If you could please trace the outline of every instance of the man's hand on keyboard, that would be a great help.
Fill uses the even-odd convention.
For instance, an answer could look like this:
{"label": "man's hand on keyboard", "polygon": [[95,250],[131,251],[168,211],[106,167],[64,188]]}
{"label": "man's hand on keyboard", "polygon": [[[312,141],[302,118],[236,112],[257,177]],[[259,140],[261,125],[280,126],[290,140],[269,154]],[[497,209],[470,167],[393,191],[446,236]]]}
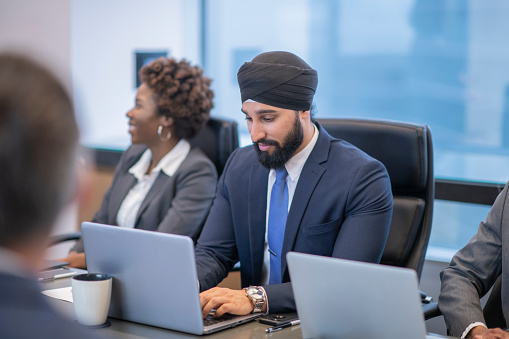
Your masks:
{"label": "man's hand on keyboard", "polygon": [[206,318],[209,313],[212,309],[216,309],[214,316],[217,317],[221,316],[226,313],[238,315],[243,315],[251,313],[254,308],[254,306],[250,299],[246,296],[246,292],[243,290],[234,290],[227,288],[215,287],[200,293],[200,299],[202,310],[203,318]]}

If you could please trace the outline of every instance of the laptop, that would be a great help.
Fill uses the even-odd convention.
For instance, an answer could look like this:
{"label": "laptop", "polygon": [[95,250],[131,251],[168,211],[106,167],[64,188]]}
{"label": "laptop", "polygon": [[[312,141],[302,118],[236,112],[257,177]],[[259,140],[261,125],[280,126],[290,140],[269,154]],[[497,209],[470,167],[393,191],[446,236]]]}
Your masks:
{"label": "laptop", "polygon": [[[226,315],[221,321],[214,324],[204,324],[199,298],[199,291],[194,253],[194,244],[190,237],[86,222],[81,225],[88,271],[92,273],[103,273],[113,275],[112,296],[109,313],[110,317],[159,327],[198,335],[211,333],[247,322],[259,317],[259,313],[242,316]],[[207,323],[217,321],[209,316]]]}
{"label": "laptop", "polygon": [[286,255],[297,309],[301,323],[302,334],[304,338],[375,338],[380,339],[409,338],[421,339],[433,337],[426,335],[424,320],[417,280],[416,272],[410,269],[400,268],[306,254],[291,252]]}
{"label": "laptop", "polygon": [[60,261],[52,260],[43,260],[42,265],[37,274],[37,281],[52,281],[56,279],[68,277],[72,276],[77,273],[64,266],[69,265],[69,263]]}
{"label": "laptop", "polygon": [[69,263],[67,262],[58,261],[54,260],[44,260],[40,269],[40,271],[54,270],[57,269],[61,268],[64,266],[69,265]]}

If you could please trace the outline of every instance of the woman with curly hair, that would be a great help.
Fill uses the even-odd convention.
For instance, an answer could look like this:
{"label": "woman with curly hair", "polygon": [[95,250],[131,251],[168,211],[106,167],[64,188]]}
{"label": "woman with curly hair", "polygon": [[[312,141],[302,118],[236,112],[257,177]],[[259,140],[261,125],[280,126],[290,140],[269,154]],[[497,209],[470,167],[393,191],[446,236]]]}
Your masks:
{"label": "woman with curly hair", "polygon": [[[132,144],[123,154],[116,168],[112,183],[104,197],[99,211],[94,215],[93,222],[190,236],[196,240],[203,225],[214,197],[217,181],[217,172],[212,162],[197,148],[192,148],[187,140],[195,136],[209,118],[210,111],[213,106],[213,93],[210,87],[211,80],[203,75],[203,70],[196,66],[192,66],[185,60],[177,61],[171,58],[160,58],[141,68],[139,74],[142,81],[137,93],[134,107],[127,113]],[[86,268],[83,244],[80,240],[71,250],[67,258],[62,259],[74,267]]]}

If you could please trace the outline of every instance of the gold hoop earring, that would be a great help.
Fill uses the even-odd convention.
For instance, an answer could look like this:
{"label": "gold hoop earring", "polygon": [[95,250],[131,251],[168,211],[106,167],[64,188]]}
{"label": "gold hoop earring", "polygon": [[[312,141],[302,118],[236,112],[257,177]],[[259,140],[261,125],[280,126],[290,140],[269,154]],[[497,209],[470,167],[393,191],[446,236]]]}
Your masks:
{"label": "gold hoop earring", "polygon": [[163,125],[159,125],[158,130],[158,135],[160,139],[161,142],[166,142],[164,141],[170,140],[171,136],[171,132],[169,128],[168,127],[168,132],[165,138],[164,136],[163,138],[162,134]]}

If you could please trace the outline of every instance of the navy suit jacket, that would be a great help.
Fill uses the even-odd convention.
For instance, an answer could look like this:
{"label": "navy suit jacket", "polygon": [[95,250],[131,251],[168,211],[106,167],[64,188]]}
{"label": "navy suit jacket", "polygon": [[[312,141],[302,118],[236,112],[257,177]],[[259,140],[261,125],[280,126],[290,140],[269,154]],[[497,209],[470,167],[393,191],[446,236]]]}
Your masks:
{"label": "navy suit jacket", "polygon": [[0,338],[65,338],[88,339],[99,338],[99,334],[74,323],[69,320],[65,319],[55,312],[48,302],[47,297],[41,294],[38,284],[32,280],[4,273],[0,273]]}
{"label": "navy suit jacket", "polygon": [[[380,259],[387,240],[392,214],[393,199],[390,182],[386,169],[381,163],[347,142],[333,138],[317,123],[320,132],[317,142],[302,170],[288,215],[282,251],[282,284],[264,286],[267,293],[270,313],[296,310],[286,263],[286,252],[293,251],[377,263]],[[214,287],[224,278],[235,263],[240,260],[242,287],[261,284],[266,224],[267,191],[269,170],[259,163],[253,146],[235,150],[229,158],[219,182],[216,197],[195,250],[200,288],[204,290]]]}

